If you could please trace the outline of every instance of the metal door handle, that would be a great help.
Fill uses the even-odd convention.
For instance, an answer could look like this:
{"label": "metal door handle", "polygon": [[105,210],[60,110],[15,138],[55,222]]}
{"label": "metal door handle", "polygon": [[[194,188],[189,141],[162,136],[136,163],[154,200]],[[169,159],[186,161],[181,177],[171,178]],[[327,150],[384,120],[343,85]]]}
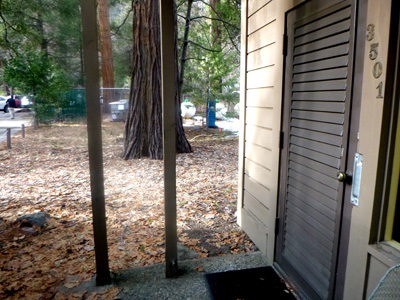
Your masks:
{"label": "metal door handle", "polygon": [[338,181],[343,182],[346,180],[346,173],[340,172],[338,173],[337,173],[336,177]]}
{"label": "metal door handle", "polygon": [[338,172],[337,175],[337,179],[339,182],[343,182],[345,181],[347,176],[346,175],[344,172]]}
{"label": "metal door handle", "polygon": [[337,173],[337,180],[340,182],[345,182],[349,184],[353,183],[352,182],[352,173],[350,171],[342,172],[341,171]]}

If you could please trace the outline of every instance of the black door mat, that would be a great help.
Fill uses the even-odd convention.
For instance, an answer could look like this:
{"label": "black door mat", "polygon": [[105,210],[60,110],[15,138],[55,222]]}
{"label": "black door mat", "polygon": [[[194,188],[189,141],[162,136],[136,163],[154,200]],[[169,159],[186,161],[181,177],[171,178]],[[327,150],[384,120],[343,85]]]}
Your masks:
{"label": "black door mat", "polygon": [[205,275],[207,280],[210,294],[213,300],[254,300],[263,299],[294,300],[296,299],[293,294],[289,291],[284,283],[273,269],[272,267],[263,267],[257,268],[208,274]]}

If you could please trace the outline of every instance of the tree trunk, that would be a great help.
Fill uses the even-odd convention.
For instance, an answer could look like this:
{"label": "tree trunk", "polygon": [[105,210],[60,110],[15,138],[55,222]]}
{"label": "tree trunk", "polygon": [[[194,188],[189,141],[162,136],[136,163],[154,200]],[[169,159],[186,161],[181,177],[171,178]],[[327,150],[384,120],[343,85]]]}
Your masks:
{"label": "tree trunk", "polygon": [[[219,10],[218,4],[219,5],[220,4],[220,0],[211,0],[210,3],[210,15],[213,19],[214,18],[211,22],[211,31],[212,41],[211,45],[214,50],[222,51],[221,50],[222,46],[221,45],[221,25],[219,21],[214,19],[220,19]],[[218,76],[218,77],[213,76],[212,75],[213,79],[211,82],[211,89],[215,94],[220,93],[222,93],[221,85],[222,81],[222,77]],[[211,69],[211,73],[215,72]],[[215,100],[217,99],[212,99]]]}
{"label": "tree trunk", "polygon": [[99,20],[100,36],[101,60],[101,73],[102,77],[103,97],[103,112],[109,113],[110,111],[109,103],[114,100],[114,90],[111,88],[114,88],[114,72],[112,52],[111,37],[109,18],[108,0],[98,0],[98,9],[99,13],[98,16]]}
{"label": "tree trunk", "polygon": [[[161,90],[161,60],[160,37],[159,5],[157,0],[135,0],[133,6],[133,72],[131,80],[131,86],[128,113],[127,119],[125,125],[125,137],[123,159],[135,159],[145,157],[149,157],[153,159],[163,159],[162,113]],[[185,136],[180,111],[179,91],[177,87],[175,96],[176,110],[177,153],[187,153],[193,151]],[[178,67],[176,63],[176,85],[178,88]],[[176,41],[175,45],[176,61],[177,61]]]}
{"label": "tree trunk", "polygon": [[189,33],[190,29],[191,17],[191,12],[192,8],[193,0],[188,0],[187,6],[188,5],[187,9],[185,25],[184,36],[183,40],[181,57],[180,62],[179,86],[179,91],[181,91],[183,86],[186,57],[187,49],[189,41],[188,40]]}

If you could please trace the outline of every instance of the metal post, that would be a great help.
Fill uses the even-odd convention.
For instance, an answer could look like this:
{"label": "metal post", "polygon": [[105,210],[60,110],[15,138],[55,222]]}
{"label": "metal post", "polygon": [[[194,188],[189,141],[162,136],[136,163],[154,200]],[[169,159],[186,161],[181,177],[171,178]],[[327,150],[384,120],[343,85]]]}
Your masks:
{"label": "metal post", "polygon": [[105,207],[103,162],[102,145],[101,116],[99,86],[99,70],[97,36],[96,0],[81,0],[82,34],[83,42],[84,62],[86,82],[87,122],[90,172],[92,203],[95,253],[97,274],[96,281],[96,285],[104,285],[112,283],[109,268]]}
{"label": "metal post", "polygon": [[11,149],[11,128],[7,128],[6,130],[7,142],[7,148],[10,149]]}
{"label": "metal post", "polygon": [[25,138],[25,126],[23,123],[21,127],[21,132],[22,138]]}
{"label": "metal post", "polygon": [[175,51],[174,26],[175,20],[174,11],[174,0],[160,0],[161,46],[162,74],[163,129],[163,145],[164,167],[165,226],[166,240],[166,278],[177,277],[178,273],[177,242],[176,205],[176,148],[175,93],[176,86],[175,73]]}

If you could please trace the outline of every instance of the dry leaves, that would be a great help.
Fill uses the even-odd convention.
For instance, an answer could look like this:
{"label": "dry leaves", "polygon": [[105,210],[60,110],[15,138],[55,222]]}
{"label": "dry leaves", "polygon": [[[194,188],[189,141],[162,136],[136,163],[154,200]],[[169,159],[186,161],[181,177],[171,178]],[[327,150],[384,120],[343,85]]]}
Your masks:
{"label": "dry leaves", "polygon": [[[34,131],[27,129],[26,139],[14,137],[11,150],[6,149],[4,144],[0,145],[0,222],[0,298],[54,299],[114,299],[119,291],[111,287],[102,294],[87,291],[76,293],[59,292],[58,287],[62,285],[71,290],[86,281],[90,281],[95,273],[90,184],[86,132],[86,126],[50,126]],[[254,251],[255,247],[241,229],[236,225],[237,175],[237,138],[204,140],[197,138],[192,144],[195,153],[177,155],[177,219],[180,242],[198,253],[202,257]],[[104,123],[103,129],[105,186],[110,267],[113,271],[164,262],[163,162],[146,159],[125,161],[120,158],[123,123]],[[47,212],[52,217],[44,228],[23,229],[13,222],[17,217],[39,211]],[[219,134],[215,132],[207,133],[189,129],[187,133],[191,136]]]}

